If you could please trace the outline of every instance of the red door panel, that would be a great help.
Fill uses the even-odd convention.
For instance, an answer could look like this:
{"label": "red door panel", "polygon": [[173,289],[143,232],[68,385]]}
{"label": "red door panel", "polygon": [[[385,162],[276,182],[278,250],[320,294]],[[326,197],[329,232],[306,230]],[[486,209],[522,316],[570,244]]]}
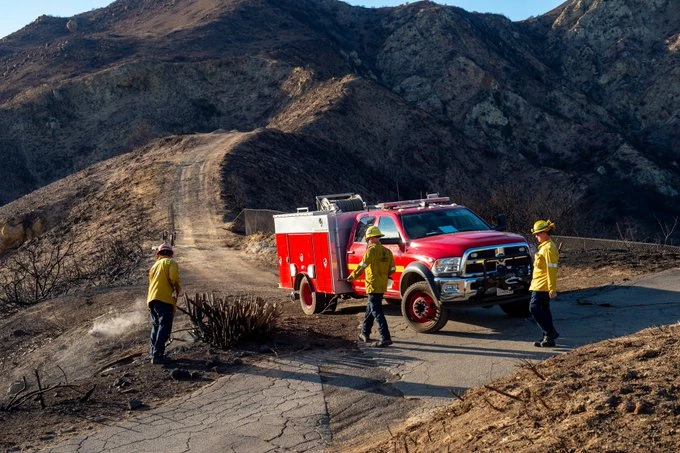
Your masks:
{"label": "red door panel", "polygon": [[[368,245],[364,242],[352,242],[349,247],[347,258],[348,274],[354,271],[362,260]],[[365,285],[364,274],[352,281],[352,286],[357,294],[365,295]]]}
{"label": "red door panel", "polygon": [[318,232],[313,234],[314,252],[315,275],[316,275],[314,287],[315,287],[315,291],[323,293],[333,293],[332,275],[330,259],[329,240],[328,232]]}
{"label": "red door panel", "polygon": [[292,289],[293,282],[290,273],[290,255],[288,247],[288,234],[276,234],[276,244],[278,255],[279,287]]}
{"label": "red door panel", "polygon": [[[314,263],[313,248],[313,241],[311,233],[294,233],[288,235],[288,244],[290,256],[290,263],[294,265],[296,274],[303,273],[307,273],[307,269],[309,265]],[[294,279],[295,275],[290,276]]]}

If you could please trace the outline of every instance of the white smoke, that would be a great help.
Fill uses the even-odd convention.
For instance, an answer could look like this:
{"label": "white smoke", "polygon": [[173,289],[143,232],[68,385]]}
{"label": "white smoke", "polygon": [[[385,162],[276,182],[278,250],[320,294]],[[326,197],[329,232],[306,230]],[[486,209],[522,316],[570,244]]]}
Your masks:
{"label": "white smoke", "polygon": [[90,335],[96,337],[115,337],[120,336],[129,330],[147,321],[147,307],[145,299],[137,299],[135,303],[135,311],[120,314],[115,316],[107,315],[102,319],[94,321],[93,326],[89,331]]}

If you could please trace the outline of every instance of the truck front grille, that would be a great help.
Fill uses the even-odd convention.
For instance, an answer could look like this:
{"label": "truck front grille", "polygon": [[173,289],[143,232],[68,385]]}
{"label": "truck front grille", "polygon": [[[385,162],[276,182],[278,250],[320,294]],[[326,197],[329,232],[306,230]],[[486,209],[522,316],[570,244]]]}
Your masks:
{"label": "truck front grille", "polygon": [[528,274],[531,264],[531,258],[527,245],[514,245],[510,245],[468,250],[463,257],[463,275],[467,277],[476,276],[480,276],[491,273],[495,273],[500,266],[506,271],[513,271],[520,275],[524,275]]}

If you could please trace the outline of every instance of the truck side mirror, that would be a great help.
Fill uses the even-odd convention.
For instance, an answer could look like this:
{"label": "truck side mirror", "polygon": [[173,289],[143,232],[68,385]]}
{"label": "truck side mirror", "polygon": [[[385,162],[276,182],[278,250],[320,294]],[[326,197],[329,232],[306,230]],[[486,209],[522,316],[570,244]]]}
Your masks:
{"label": "truck side mirror", "polygon": [[400,237],[394,237],[388,238],[385,237],[381,238],[381,243],[385,245],[388,244],[394,245],[398,245],[402,243],[402,241]]}
{"label": "truck side mirror", "polygon": [[507,228],[507,224],[506,215],[503,213],[499,213],[497,217],[497,224],[493,229],[497,231],[505,231]]}

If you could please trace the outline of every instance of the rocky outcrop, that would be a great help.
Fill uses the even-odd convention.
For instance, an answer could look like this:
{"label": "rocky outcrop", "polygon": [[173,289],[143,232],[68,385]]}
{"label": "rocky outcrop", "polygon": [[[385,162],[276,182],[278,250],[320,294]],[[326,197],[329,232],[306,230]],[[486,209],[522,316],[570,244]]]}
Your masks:
{"label": "rocky outcrop", "polygon": [[27,241],[40,236],[44,228],[43,220],[34,213],[30,213],[21,218],[14,217],[0,223],[0,257],[8,250],[17,248]]}
{"label": "rocky outcrop", "polygon": [[566,3],[547,36],[549,41],[548,53],[565,78],[572,81],[594,101],[612,113],[624,134],[645,153],[657,157],[675,159],[680,133],[680,110],[676,107],[680,101],[680,55],[677,50],[678,32],[680,25],[680,8],[675,0],[618,0],[614,1],[594,0],[575,0]]}

